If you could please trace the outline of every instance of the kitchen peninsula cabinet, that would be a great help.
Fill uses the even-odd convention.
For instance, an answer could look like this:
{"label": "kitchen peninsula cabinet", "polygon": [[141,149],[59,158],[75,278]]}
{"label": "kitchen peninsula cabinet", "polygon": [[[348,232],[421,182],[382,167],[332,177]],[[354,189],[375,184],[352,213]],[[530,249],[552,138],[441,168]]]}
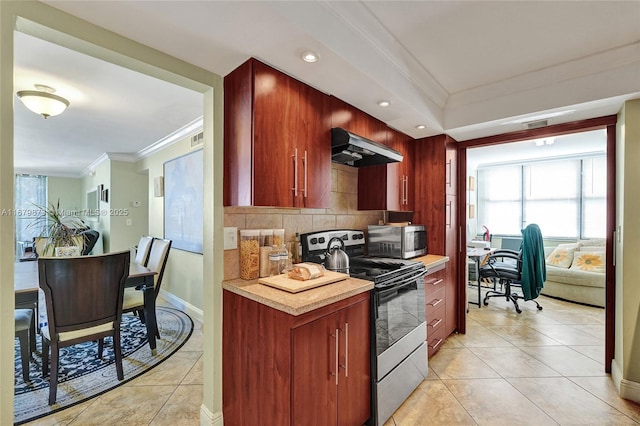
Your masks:
{"label": "kitchen peninsula cabinet", "polygon": [[236,206],[263,206],[325,208],[330,207],[331,175],[331,157],[329,96],[297,80],[254,59],[250,59],[224,78],[225,101],[224,148],[225,163],[224,178],[224,204]]}
{"label": "kitchen peninsula cabinet", "polygon": [[329,425],[363,425],[370,416],[370,295],[367,291],[299,315],[292,315],[225,289],[223,296],[223,406],[225,424],[232,425],[258,424],[275,426],[316,424]]}
{"label": "kitchen peninsula cabinet", "polygon": [[430,253],[442,253],[450,258],[444,271],[445,309],[444,338],[455,331],[458,325],[458,274],[457,270],[459,245],[459,225],[457,221],[457,188],[456,184],[457,162],[457,142],[446,134],[415,140],[415,178],[417,182],[415,192],[415,208],[414,223],[426,224],[427,230],[427,248]]}

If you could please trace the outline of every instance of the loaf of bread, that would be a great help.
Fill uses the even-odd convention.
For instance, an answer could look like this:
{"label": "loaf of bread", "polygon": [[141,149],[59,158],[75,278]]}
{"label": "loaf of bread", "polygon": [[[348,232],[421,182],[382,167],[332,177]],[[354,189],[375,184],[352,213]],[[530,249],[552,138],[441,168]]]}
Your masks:
{"label": "loaf of bread", "polygon": [[304,281],[320,277],[324,275],[324,268],[322,265],[313,263],[301,263],[297,264],[294,264],[292,269],[288,272],[288,277],[294,279]]}

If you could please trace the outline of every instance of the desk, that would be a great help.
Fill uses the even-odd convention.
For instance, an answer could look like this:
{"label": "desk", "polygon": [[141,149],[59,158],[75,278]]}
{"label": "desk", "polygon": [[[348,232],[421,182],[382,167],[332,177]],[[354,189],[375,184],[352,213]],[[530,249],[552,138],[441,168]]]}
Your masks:
{"label": "desk", "polygon": [[482,305],[481,298],[481,289],[480,266],[481,261],[484,257],[493,253],[498,249],[494,248],[487,249],[481,248],[471,248],[467,247],[467,257],[471,258],[474,262],[476,267],[476,277],[478,289],[478,301],[477,303],[470,301],[468,302],[472,304],[477,304],[480,309]]}
{"label": "desk", "polygon": [[[158,273],[132,261],[130,265],[129,275],[126,282],[125,287],[139,287],[144,296],[144,304],[145,322],[150,348],[154,354],[156,350],[156,334],[157,328],[155,312],[155,286],[154,276]],[[38,266],[38,261],[31,262],[16,262],[14,265],[14,279],[15,301],[16,307],[23,307],[38,310],[39,291]]]}

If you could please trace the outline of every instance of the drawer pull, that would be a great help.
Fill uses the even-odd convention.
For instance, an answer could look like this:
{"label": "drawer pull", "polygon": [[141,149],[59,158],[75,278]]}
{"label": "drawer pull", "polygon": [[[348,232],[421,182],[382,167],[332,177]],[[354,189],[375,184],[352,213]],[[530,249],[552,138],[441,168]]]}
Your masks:
{"label": "drawer pull", "polygon": [[432,349],[436,349],[443,341],[443,339],[441,338],[439,339],[438,339],[436,343],[432,345],[432,344],[427,345]]}
{"label": "drawer pull", "polygon": [[433,300],[427,304],[434,307],[441,303],[444,300],[442,299],[435,299]]}
{"label": "drawer pull", "polygon": [[427,325],[430,327],[435,328],[444,320],[441,318],[437,319],[435,319],[430,323]]}
{"label": "drawer pull", "polygon": [[434,286],[436,286],[443,282],[444,279],[439,279],[432,282],[427,283]]}

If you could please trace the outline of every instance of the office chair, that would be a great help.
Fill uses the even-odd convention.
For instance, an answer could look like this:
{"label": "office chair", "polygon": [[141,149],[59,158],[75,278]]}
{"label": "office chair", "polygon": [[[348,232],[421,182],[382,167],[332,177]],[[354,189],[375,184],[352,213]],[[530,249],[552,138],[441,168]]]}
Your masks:
{"label": "office chair", "polygon": [[[497,251],[490,255],[485,265],[480,268],[480,277],[496,280],[501,284],[503,291],[492,290],[487,292],[483,300],[484,306],[488,305],[488,299],[495,297],[505,297],[507,301],[512,301],[518,314],[522,312],[518,303],[519,298],[525,301],[535,301],[538,310],[543,310],[542,306],[535,300],[539,295],[546,279],[546,267],[542,234],[537,224],[531,224],[521,231],[523,236],[521,247],[519,251],[503,249]],[[522,294],[513,292],[511,287],[518,287],[522,290]]]}

